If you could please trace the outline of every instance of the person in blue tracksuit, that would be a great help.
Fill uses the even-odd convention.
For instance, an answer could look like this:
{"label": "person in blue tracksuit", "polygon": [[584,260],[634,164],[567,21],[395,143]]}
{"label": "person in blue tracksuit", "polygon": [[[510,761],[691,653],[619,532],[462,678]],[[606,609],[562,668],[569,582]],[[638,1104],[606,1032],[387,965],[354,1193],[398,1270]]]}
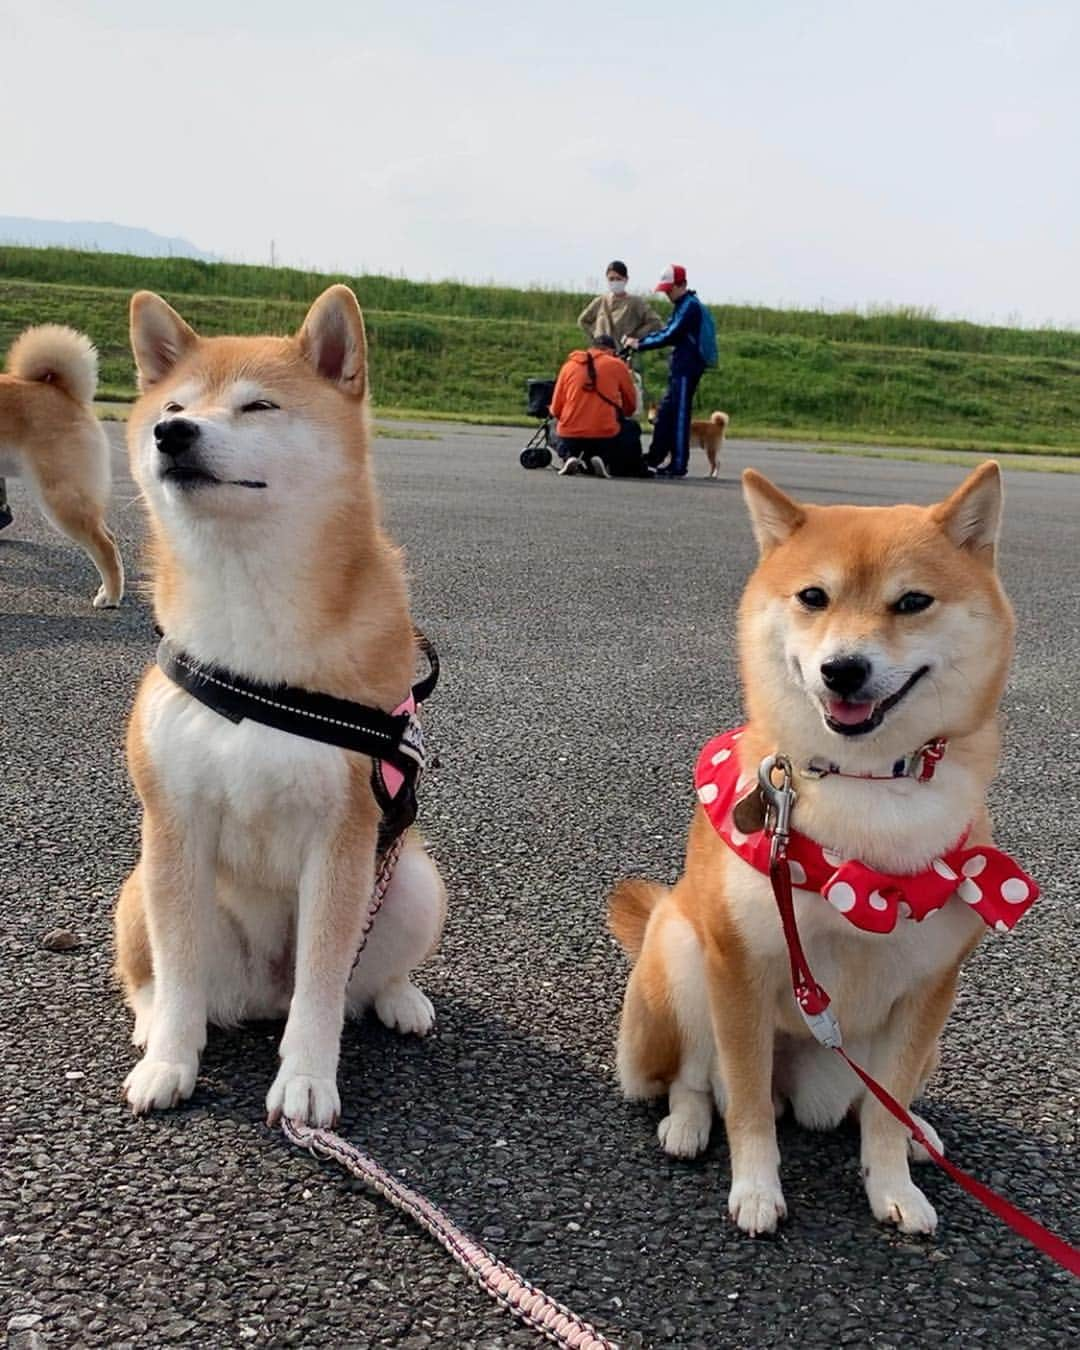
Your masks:
{"label": "person in blue tracksuit", "polygon": [[685,267],[671,264],[665,271],[654,291],[667,294],[675,309],[665,327],[641,338],[626,338],[626,345],[641,351],[667,346],[673,347],[667,389],[657,411],[648,459],[650,466],[665,466],[657,469],[657,475],[663,477],[682,477],[686,475],[689,461],[691,413],[695,391],[705,369],[716,358],[702,347],[703,327],[708,329],[715,348],[715,336],[711,323],[696,293],[688,287]]}

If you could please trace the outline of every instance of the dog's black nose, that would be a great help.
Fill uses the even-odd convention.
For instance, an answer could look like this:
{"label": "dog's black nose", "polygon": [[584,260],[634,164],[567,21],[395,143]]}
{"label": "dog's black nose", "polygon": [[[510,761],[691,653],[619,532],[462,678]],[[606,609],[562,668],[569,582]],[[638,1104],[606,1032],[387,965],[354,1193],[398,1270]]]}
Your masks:
{"label": "dog's black nose", "polygon": [[187,450],[197,441],[200,435],[199,425],[188,419],[174,417],[159,421],[153,429],[156,446],[161,453],[171,456],[176,456]]}
{"label": "dog's black nose", "polygon": [[872,666],[868,660],[859,656],[849,656],[831,659],[822,663],[821,668],[822,679],[829,690],[843,697],[850,697],[858,692],[870,677]]}

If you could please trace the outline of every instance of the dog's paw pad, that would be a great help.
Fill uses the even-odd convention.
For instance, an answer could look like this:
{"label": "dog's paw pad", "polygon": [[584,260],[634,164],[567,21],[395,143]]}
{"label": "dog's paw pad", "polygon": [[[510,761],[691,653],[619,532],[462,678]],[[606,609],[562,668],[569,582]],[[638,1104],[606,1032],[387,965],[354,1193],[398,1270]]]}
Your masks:
{"label": "dog's paw pad", "polygon": [[333,1078],[316,1077],[298,1073],[283,1065],[266,1097],[267,1120],[273,1126],[283,1118],[318,1128],[333,1128],[340,1116],[340,1100],[336,1083]]}
{"label": "dog's paw pad", "polygon": [[778,1180],[753,1179],[733,1183],[728,1198],[729,1211],[733,1220],[741,1230],[751,1236],[755,1236],[774,1232],[780,1220],[786,1217],[787,1212],[785,1200]]}
{"label": "dog's paw pad", "polygon": [[867,1189],[873,1214],[879,1221],[896,1226],[903,1233],[933,1235],[938,1223],[935,1209],[920,1189],[909,1181],[898,1185]]}
{"label": "dog's paw pad", "polygon": [[191,1096],[197,1076],[197,1060],[181,1063],[144,1058],[129,1073],[124,1084],[124,1095],[135,1114],[144,1114],[152,1110],[167,1110]]}
{"label": "dog's paw pad", "polygon": [[435,1011],[431,1000],[410,981],[396,981],[378,994],[374,1001],[376,1014],[385,1026],[402,1034],[426,1035],[435,1024]]}
{"label": "dog's paw pad", "polygon": [[708,1144],[711,1126],[711,1119],[703,1121],[691,1115],[673,1113],[661,1119],[657,1131],[659,1141],[665,1152],[671,1156],[682,1158],[694,1158],[704,1151]]}

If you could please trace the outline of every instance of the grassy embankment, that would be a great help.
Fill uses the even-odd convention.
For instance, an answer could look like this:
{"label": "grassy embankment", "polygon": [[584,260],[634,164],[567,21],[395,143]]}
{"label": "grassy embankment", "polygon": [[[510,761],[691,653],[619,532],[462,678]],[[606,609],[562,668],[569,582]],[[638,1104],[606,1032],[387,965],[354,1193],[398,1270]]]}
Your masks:
{"label": "grassy embankment", "polygon": [[[87,330],[102,352],[102,399],[125,400],[134,393],[126,330],[127,299],[138,286],[160,290],[201,332],[286,332],[298,326],[309,300],[334,279],[353,285],[364,307],[370,333],[373,387],[378,415],[449,416],[487,422],[523,422],[525,378],[553,375],[566,351],[580,342],[574,321],[586,295],[375,277],[344,277],[252,266],[0,246],[0,349],[27,324],[51,320]],[[1080,332],[981,326],[906,310],[862,314],[715,306],[722,366],[706,374],[697,402],[701,414],[721,406],[731,414],[734,435],[1060,455],[1080,453]],[[649,356],[645,375],[650,388],[661,388],[664,368],[659,356]]]}

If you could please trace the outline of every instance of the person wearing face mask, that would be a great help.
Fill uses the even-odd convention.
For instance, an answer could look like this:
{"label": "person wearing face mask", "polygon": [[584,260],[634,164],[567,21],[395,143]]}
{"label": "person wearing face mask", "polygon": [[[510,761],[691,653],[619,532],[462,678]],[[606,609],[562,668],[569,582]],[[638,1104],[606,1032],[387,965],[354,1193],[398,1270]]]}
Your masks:
{"label": "person wearing face mask", "polygon": [[641,297],[627,292],[628,272],[625,262],[614,260],[608,265],[606,272],[608,291],[590,302],[579,316],[578,323],[589,342],[600,336],[609,336],[614,339],[617,350],[626,347],[628,338],[639,339],[663,327],[661,316]]}

